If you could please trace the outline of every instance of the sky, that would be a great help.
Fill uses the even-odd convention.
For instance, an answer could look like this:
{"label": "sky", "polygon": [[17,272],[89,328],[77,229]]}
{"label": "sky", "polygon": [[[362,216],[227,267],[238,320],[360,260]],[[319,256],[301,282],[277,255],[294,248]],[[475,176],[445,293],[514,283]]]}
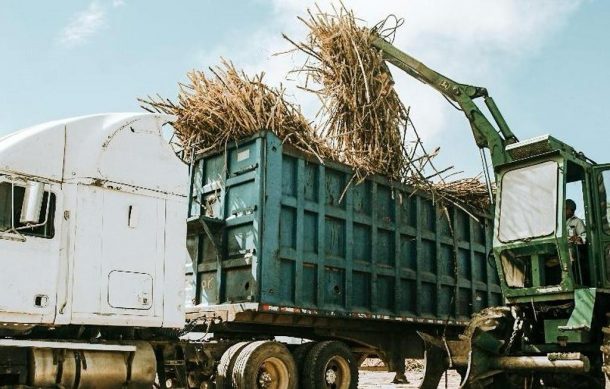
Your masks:
{"label": "sky", "polygon": [[[62,1],[2,0],[0,6],[0,136],[37,123],[92,113],[140,111],[136,98],[158,93],[165,97],[175,98],[178,84],[190,69],[205,69],[218,64],[222,56],[249,73],[265,71],[267,83],[286,86],[289,99],[300,105],[307,116],[313,119],[320,105],[314,97],[295,88],[299,81],[285,75],[304,61],[298,54],[272,55],[291,47],[280,35],[284,32],[297,41],[305,38],[305,28],[298,20],[315,2],[307,0],[184,0],[177,2],[150,0],[66,0]],[[610,88],[610,2],[602,0],[344,0],[343,4],[371,27],[390,13],[406,20],[396,35],[395,45],[441,73],[459,82],[487,87],[515,134],[521,139],[549,133],[582,151],[598,162],[608,161],[610,106],[607,92]],[[453,166],[467,177],[481,172],[479,154],[465,118],[432,89],[393,69],[398,91],[405,104],[411,107],[411,116],[428,149],[441,148],[437,166]],[[333,0],[320,0],[317,5],[326,10],[337,2]]]}

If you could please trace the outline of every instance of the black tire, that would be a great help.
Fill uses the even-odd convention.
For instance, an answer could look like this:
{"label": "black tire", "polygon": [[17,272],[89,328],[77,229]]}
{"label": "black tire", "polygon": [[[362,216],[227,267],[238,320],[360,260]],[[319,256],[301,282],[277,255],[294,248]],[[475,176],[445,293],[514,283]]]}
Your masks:
{"label": "black tire", "polygon": [[300,345],[296,347],[292,354],[299,373],[303,372],[302,371],[305,359],[310,350],[318,343],[315,342],[308,342]]}
{"label": "black tire", "polygon": [[297,367],[290,351],[281,343],[273,341],[257,341],[249,344],[241,350],[235,362],[232,374],[232,382],[234,388],[245,389],[255,389],[260,388],[259,382],[264,381],[273,388],[280,389],[297,389],[298,379]]}
{"label": "black tire", "polygon": [[233,345],[226,350],[223,354],[221,358],[217,367],[216,374],[216,380],[215,385],[216,389],[232,389],[231,378],[234,365],[237,358],[239,354],[250,342],[240,342]]}
{"label": "black tire", "polygon": [[316,344],[308,353],[301,373],[301,388],[306,389],[357,389],[359,376],[357,362],[351,351],[344,343],[336,341],[324,341]]}

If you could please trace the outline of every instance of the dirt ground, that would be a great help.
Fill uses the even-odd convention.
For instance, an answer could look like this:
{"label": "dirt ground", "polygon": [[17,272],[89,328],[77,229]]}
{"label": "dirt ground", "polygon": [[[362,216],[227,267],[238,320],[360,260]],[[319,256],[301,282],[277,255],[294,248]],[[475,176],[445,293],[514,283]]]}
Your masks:
{"label": "dirt ground", "polygon": [[[391,382],[394,376],[393,373],[382,372],[360,371],[359,384],[358,389],[365,389],[381,388],[390,389],[413,389],[418,388],[420,382],[423,374],[419,372],[407,372],[407,377],[410,383],[408,384],[392,384]],[[451,389],[455,389],[459,387],[460,377],[456,372],[450,372],[448,376],[448,384],[446,387],[444,380],[442,381],[438,388],[441,389],[447,388]]]}
{"label": "dirt ground", "polygon": [[[423,376],[423,370],[417,369],[412,369],[407,371],[406,375],[410,383],[402,385],[392,384],[391,382],[394,377],[394,373],[390,373],[383,371],[370,371],[360,370],[358,389],[370,389],[374,388],[389,389],[413,389],[418,388],[420,382]],[[446,384],[444,379],[443,379],[437,389],[455,389],[459,388],[460,380],[460,376],[454,371],[449,371]],[[606,388],[610,388],[610,381],[606,378]]]}
{"label": "dirt ground", "polygon": [[[409,384],[393,384],[391,383],[394,377],[394,373],[389,373],[385,371],[378,371],[360,370],[359,383],[358,389],[371,389],[375,388],[398,389],[413,389],[418,388],[420,382],[423,376],[423,369],[415,364],[406,363],[408,368],[406,374]],[[450,371],[447,376],[447,386],[444,379],[440,382],[439,389],[455,389],[459,387],[460,377],[455,371]],[[381,369],[381,364],[373,361],[364,364],[366,365],[376,365]]]}

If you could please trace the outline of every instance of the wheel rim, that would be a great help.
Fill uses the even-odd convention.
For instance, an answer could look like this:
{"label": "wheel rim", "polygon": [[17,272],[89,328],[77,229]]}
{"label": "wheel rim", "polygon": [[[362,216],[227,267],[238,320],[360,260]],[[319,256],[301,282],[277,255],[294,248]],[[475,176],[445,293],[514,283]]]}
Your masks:
{"label": "wheel rim", "polygon": [[277,358],[274,357],[264,360],[259,369],[257,380],[257,388],[264,389],[284,389],[288,388],[289,378],[289,374],[288,369],[284,362]]}
{"label": "wheel rim", "polygon": [[325,387],[331,389],[348,389],[351,381],[351,374],[349,364],[343,357],[335,356],[329,360],[324,370],[324,377]]}

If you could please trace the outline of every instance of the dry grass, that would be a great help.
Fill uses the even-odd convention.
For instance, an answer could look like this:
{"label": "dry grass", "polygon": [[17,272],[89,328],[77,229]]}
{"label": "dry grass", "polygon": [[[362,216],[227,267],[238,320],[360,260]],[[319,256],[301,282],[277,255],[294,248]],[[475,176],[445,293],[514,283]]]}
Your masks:
{"label": "dry grass", "polygon": [[185,151],[185,158],[189,158],[189,153],[199,153],[226,147],[227,143],[248,137],[264,130],[270,130],[283,140],[304,151],[315,155],[321,160],[331,157],[331,152],[323,140],[316,136],[310,124],[301,113],[298,107],[286,101],[283,88],[273,88],[263,83],[264,73],[251,77],[237,70],[232,63],[223,60],[222,65],[210,69],[211,77],[202,71],[194,70],[187,74],[190,83],[180,84],[177,104],[159,96],[140,100],[144,108],[150,111],[161,112],[176,115],[178,119],[174,124],[176,135]]}
{"label": "dry grass", "polygon": [[490,206],[489,195],[489,191],[487,187],[478,177],[474,177],[447,182],[443,181],[433,184],[433,188],[453,204],[463,204],[474,210],[479,211],[487,212]]}

